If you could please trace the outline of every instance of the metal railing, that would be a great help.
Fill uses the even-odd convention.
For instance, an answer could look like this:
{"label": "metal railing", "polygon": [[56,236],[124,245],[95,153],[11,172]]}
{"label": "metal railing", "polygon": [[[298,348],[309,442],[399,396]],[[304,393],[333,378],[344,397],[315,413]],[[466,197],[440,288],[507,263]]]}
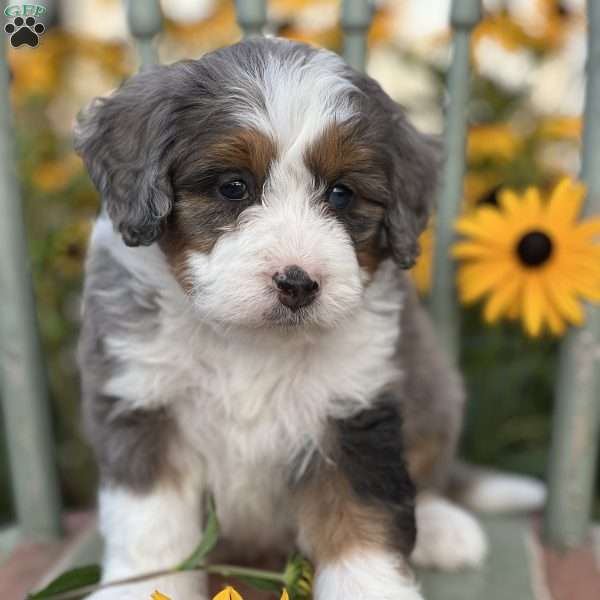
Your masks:
{"label": "metal railing", "polygon": [[[592,305],[587,307],[587,318],[584,327],[572,330],[562,344],[557,384],[552,446],[549,463],[549,499],[546,512],[545,530],[548,541],[557,546],[571,547],[579,545],[587,534],[593,495],[598,454],[600,415],[600,308]],[[587,186],[587,199],[583,215],[600,215],[600,170],[597,163],[600,155],[600,1],[587,0],[588,29],[587,79],[584,115],[583,150],[581,177]]]}
{"label": "metal railing", "polygon": [[[56,470],[54,464],[45,376],[36,324],[36,317],[26,251],[20,196],[14,166],[11,129],[9,121],[8,72],[4,47],[0,51],[0,245],[0,341],[1,393],[7,431],[18,521],[23,532],[38,537],[52,537],[60,534],[60,516]],[[555,545],[564,547],[581,544],[588,528],[597,450],[600,396],[600,311],[588,306],[588,319],[584,328],[571,333],[563,344],[557,390],[557,405],[549,473],[549,500],[546,521],[547,538]],[[459,211],[463,192],[470,71],[470,33],[480,18],[481,0],[453,0],[451,22],[454,32],[452,62],[448,79],[449,104],[447,109],[445,139],[447,156],[439,198],[436,225],[437,230],[431,310],[445,344],[456,358],[459,338],[453,264],[448,251],[453,239],[453,222]],[[582,179],[588,184],[587,214],[600,214],[600,169],[594,169],[592,157],[600,155],[600,71],[589,66],[600,65],[600,2],[588,0],[589,52]],[[366,37],[372,16],[372,4],[367,0],[342,0],[341,23],[345,35],[344,54],[347,61],[357,69],[365,69],[367,48]],[[142,69],[157,60],[153,39],[161,30],[162,18],[158,0],[128,0],[126,4],[129,27],[136,40]],[[267,23],[267,0],[236,0],[237,19],[244,35],[261,35]]]}
{"label": "metal railing", "polygon": [[39,538],[54,538],[60,534],[59,494],[51,431],[46,376],[39,338],[22,211],[22,205],[16,171],[14,139],[10,117],[9,78],[6,59],[6,39],[0,43],[0,215],[0,362],[0,389],[8,447],[14,502],[20,530],[23,534]]}
{"label": "metal railing", "polygon": [[451,25],[454,31],[453,42],[453,57],[448,76],[448,87],[449,97],[444,140],[446,160],[437,205],[432,294],[430,300],[430,307],[442,342],[451,356],[457,358],[459,350],[459,316],[455,286],[455,265],[449,257],[449,250],[453,240],[453,224],[460,213],[463,194],[463,184],[466,164],[465,155],[470,84],[470,44],[471,32],[481,17],[481,0],[459,0],[453,2],[450,17]]}

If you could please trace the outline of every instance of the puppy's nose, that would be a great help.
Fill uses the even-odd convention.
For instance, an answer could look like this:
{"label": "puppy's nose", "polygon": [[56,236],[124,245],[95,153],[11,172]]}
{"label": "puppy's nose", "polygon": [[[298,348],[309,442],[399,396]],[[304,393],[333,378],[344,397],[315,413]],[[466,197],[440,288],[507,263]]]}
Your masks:
{"label": "puppy's nose", "polygon": [[301,268],[295,265],[285,267],[282,273],[276,272],[272,278],[275,285],[279,293],[279,298],[280,302],[292,310],[295,311],[302,307],[310,304],[315,298],[319,289],[319,284],[310,278],[308,274]]}

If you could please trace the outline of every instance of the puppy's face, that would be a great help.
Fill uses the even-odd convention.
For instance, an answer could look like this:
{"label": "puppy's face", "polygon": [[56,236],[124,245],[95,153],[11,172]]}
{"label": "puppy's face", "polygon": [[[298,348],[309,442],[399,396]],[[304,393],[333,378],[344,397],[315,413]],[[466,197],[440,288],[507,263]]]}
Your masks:
{"label": "puppy's face", "polygon": [[360,302],[363,289],[383,255],[380,238],[384,214],[383,197],[388,192],[385,165],[363,136],[363,124],[326,119],[325,124],[294,130],[290,138],[279,136],[276,129],[261,131],[250,124],[223,133],[216,142],[206,145],[198,156],[186,158],[173,172],[175,203],[160,242],[183,286],[189,291],[202,314],[216,320],[256,326],[267,324],[332,326],[352,312]]}
{"label": "puppy's face", "polygon": [[247,326],[306,326],[332,327],[353,313],[381,260],[391,254],[404,268],[413,264],[417,251],[416,239],[427,218],[429,200],[436,179],[432,144],[407,124],[401,112],[373,81],[352,71],[335,55],[294,43],[271,39],[247,41],[197,60],[159,68],[133,78],[112,97],[98,101],[80,122],[76,144],[103,196],[109,214],[129,245],[159,243],[177,278],[204,319]]}

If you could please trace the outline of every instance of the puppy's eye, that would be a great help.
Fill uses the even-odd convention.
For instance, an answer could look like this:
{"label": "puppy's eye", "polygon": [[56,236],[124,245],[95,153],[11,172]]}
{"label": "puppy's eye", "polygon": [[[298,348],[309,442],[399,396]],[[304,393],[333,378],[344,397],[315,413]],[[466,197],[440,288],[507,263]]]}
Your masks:
{"label": "puppy's eye", "polygon": [[331,207],[335,209],[345,209],[350,203],[354,196],[353,192],[347,187],[338,183],[327,192],[327,200]]}
{"label": "puppy's eye", "polygon": [[223,197],[233,201],[240,201],[248,198],[248,188],[246,183],[243,180],[238,179],[230,181],[224,183],[219,186],[219,191]]}

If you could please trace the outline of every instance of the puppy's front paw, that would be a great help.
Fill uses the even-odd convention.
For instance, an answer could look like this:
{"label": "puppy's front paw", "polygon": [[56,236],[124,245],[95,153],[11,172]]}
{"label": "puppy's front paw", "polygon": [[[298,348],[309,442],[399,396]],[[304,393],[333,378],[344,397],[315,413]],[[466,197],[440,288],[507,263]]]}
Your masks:
{"label": "puppy's front paw", "polygon": [[364,550],[340,557],[337,561],[322,565],[317,570],[314,591],[314,600],[423,600],[418,588],[411,573],[400,557],[396,557],[390,553],[369,551]]}
{"label": "puppy's front paw", "polygon": [[481,565],[487,552],[487,543],[485,535],[480,525],[474,517],[459,507],[440,497],[433,495],[423,495],[418,499],[416,510],[417,532],[417,542],[411,558],[414,563],[419,566],[436,568],[447,571],[453,571],[466,567],[476,567]]}

